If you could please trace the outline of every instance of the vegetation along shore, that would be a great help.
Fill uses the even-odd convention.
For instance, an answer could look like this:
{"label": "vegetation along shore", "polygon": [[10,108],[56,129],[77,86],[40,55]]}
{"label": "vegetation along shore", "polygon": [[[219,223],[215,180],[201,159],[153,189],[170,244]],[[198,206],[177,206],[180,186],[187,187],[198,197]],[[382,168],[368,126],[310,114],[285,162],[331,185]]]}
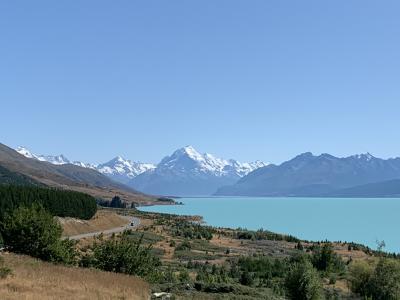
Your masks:
{"label": "vegetation along shore", "polygon": [[[6,291],[12,298],[25,297],[31,293],[37,293],[46,286],[41,284],[35,289],[27,289],[34,277],[28,266],[34,263],[40,271],[43,267],[61,281],[66,276],[92,276],[99,274],[105,278],[113,273],[124,274],[143,288],[132,292],[138,300],[159,296],[175,299],[357,299],[361,297],[369,297],[373,299],[398,299],[400,295],[400,260],[398,255],[385,253],[382,248],[375,251],[362,245],[347,242],[305,241],[289,235],[278,234],[265,230],[252,231],[244,229],[217,228],[201,224],[201,218],[197,217],[141,212],[134,207],[120,208],[96,207],[96,198],[80,193],[37,187],[28,187],[4,185],[0,187],[1,198],[1,243],[4,248],[1,261],[0,291]],[[141,224],[121,233],[83,238],[75,241],[63,237],[93,231],[101,231],[127,225],[129,218],[138,218]],[[62,294],[62,287],[55,285],[49,289]],[[116,287],[112,297],[125,294],[117,291],[123,287]],[[97,283],[91,281],[88,296]],[[73,201],[58,201],[72,196]],[[114,278],[120,285],[125,281]],[[56,270],[65,270],[59,276]],[[129,279],[125,280],[129,289]],[[28,273],[21,272],[25,267]],[[66,265],[68,269],[59,269]],[[25,255],[40,260],[33,260]]]}

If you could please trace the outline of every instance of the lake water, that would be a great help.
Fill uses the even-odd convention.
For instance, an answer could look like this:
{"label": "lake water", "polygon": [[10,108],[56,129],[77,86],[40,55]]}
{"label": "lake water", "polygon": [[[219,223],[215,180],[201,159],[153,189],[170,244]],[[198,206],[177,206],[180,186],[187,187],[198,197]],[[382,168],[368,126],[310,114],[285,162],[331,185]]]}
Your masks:
{"label": "lake water", "polygon": [[213,226],[235,228],[240,227],[255,230],[262,228],[279,233],[290,234],[302,239],[318,241],[327,239],[331,241],[352,241],[364,244],[376,250],[376,240],[384,240],[386,244],[386,251],[400,253],[400,199],[388,198],[294,198],[259,198],[237,197],[209,197],[205,198],[183,198],[179,199],[184,205],[140,207],[141,210],[146,211],[177,214],[182,215],[198,215],[203,216],[205,222]]}

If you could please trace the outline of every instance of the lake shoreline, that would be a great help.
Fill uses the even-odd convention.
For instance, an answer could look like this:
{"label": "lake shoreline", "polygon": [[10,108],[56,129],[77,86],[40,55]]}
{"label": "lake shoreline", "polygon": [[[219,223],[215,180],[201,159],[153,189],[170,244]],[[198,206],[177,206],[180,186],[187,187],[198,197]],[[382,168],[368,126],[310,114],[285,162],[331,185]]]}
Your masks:
{"label": "lake shoreline", "polygon": [[262,197],[188,197],[179,199],[184,205],[159,205],[143,207],[137,207],[140,211],[180,215],[193,215],[202,216],[205,224],[213,227],[234,228],[240,227],[255,231],[263,227],[269,231],[295,236],[303,240],[322,241],[326,240],[335,241],[352,241],[356,243],[366,245],[372,249],[376,248],[376,241],[384,240],[388,246],[386,251],[400,253],[400,239],[396,238],[394,230],[400,223],[394,216],[394,211],[400,208],[400,198],[324,198]]}

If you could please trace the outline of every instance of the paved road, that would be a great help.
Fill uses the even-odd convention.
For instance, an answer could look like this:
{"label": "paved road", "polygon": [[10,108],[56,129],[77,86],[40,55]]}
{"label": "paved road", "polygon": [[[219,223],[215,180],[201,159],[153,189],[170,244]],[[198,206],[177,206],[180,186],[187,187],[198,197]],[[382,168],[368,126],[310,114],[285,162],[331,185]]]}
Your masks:
{"label": "paved road", "polygon": [[85,238],[92,237],[102,234],[107,235],[115,233],[119,233],[122,232],[127,229],[133,229],[139,226],[140,224],[140,219],[130,216],[121,216],[127,220],[127,225],[121,226],[114,228],[102,231],[87,233],[72,236],[66,237],[63,238],[68,238],[73,240],[77,240]]}

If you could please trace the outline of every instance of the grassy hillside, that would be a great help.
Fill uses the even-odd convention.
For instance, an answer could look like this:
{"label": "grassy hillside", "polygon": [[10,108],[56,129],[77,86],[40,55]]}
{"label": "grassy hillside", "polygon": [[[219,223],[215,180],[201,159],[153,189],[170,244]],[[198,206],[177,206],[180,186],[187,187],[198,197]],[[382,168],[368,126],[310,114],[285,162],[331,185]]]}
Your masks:
{"label": "grassy hillside", "polygon": [[13,275],[5,279],[0,279],[0,294],[2,299],[111,299],[132,299],[136,300],[149,299],[150,295],[149,286],[146,282],[136,277],[96,270],[61,266],[48,263],[26,256],[11,254],[4,254],[5,265],[12,269]]}

